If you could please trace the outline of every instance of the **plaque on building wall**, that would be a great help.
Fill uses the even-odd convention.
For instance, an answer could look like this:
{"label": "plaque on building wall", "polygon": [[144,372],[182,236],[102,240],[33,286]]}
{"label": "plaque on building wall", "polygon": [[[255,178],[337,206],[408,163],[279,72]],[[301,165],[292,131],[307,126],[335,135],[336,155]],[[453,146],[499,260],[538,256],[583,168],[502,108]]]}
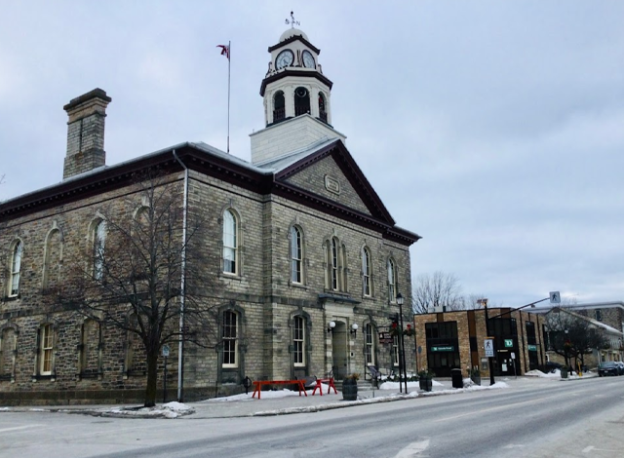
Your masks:
{"label": "plaque on building wall", "polygon": [[340,194],[340,185],[337,179],[334,178],[329,175],[325,175],[325,188],[329,191],[336,194]]}

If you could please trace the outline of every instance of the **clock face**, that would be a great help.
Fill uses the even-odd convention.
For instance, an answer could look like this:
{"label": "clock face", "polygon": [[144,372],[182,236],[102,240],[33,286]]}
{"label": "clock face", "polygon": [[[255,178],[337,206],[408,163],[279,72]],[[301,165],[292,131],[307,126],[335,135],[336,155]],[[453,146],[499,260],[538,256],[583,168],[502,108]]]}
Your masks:
{"label": "clock face", "polygon": [[277,69],[281,69],[292,65],[294,58],[293,52],[289,50],[285,50],[281,52],[277,55],[276,62],[276,67]]}
{"label": "clock face", "polygon": [[304,50],[302,54],[302,58],[304,66],[307,68],[315,68],[315,62],[314,58],[310,52],[306,50]]}

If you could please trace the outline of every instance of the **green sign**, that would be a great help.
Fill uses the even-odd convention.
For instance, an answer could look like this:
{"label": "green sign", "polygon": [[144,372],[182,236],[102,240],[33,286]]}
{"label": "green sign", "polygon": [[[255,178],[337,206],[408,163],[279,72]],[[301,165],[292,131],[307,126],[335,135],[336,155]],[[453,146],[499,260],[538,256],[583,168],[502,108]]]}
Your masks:
{"label": "green sign", "polygon": [[432,352],[450,352],[454,351],[454,346],[434,346],[430,348]]}
{"label": "green sign", "polygon": [[531,351],[537,351],[537,346],[535,345],[527,345],[528,350]]}
{"label": "green sign", "polygon": [[512,348],[513,346],[513,340],[511,339],[505,339],[504,342],[504,346],[507,348]]}

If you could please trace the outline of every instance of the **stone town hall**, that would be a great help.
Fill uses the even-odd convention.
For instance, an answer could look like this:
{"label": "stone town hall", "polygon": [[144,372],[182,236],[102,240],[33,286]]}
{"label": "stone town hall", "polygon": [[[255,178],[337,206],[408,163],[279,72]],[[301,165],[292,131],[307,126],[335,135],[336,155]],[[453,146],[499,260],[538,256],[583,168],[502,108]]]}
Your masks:
{"label": "stone town hall", "polygon": [[[377,331],[388,326],[388,315],[398,311],[397,294],[402,293],[409,305],[411,288],[409,248],[420,236],[398,227],[345,145],[346,137],[332,126],[331,82],[319,64],[319,50],[300,29],[289,28],[271,48],[269,70],[259,86],[265,112],[266,127],[251,134],[251,164],[199,141],[182,143],[115,165],[106,165],[104,146],[105,110],[112,99],[99,88],[73,99],[64,108],[68,115],[68,139],[62,182],[0,203],[0,247],[4,253],[0,289],[0,403],[39,402],[121,402],[141,398],[146,379],[139,357],[129,355],[133,347],[130,336],[111,326],[67,311],[51,311],[43,306],[51,282],[64,282],[63,267],[69,258],[102,249],[106,257],[106,222],[101,209],[112,204],[118,213],[132,213],[135,209],[116,203],[134,198],[136,173],[157,167],[179,190],[179,206],[202,217],[209,231],[200,245],[209,255],[201,268],[212,293],[204,298],[214,310],[211,327],[221,338],[210,348],[185,343],[182,377],[178,375],[177,345],[171,345],[168,382],[172,391],[182,379],[186,401],[239,389],[242,378],[284,380],[331,373],[338,380],[350,373],[367,374],[367,364],[390,369],[398,364],[397,345],[380,343]],[[407,370],[413,370],[414,346],[406,339]],[[142,199],[136,194],[137,209]]]}

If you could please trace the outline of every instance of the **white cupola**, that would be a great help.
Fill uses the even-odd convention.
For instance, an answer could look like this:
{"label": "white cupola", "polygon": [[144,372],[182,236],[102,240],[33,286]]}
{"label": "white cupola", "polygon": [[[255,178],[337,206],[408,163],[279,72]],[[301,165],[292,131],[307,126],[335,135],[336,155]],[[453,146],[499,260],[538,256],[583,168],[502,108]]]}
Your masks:
{"label": "white cupola", "polygon": [[293,26],[297,23],[292,19],[292,26],[282,34],[277,44],[267,49],[271,56],[267,72],[261,84],[260,93],[264,100],[265,118],[265,128],[251,135],[252,163],[259,163],[305,147],[317,142],[334,138],[347,139],[344,135],[334,130],[331,124],[331,89],[333,84],[323,73],[319,58],[320,50],[310,43],[306,34]]}

